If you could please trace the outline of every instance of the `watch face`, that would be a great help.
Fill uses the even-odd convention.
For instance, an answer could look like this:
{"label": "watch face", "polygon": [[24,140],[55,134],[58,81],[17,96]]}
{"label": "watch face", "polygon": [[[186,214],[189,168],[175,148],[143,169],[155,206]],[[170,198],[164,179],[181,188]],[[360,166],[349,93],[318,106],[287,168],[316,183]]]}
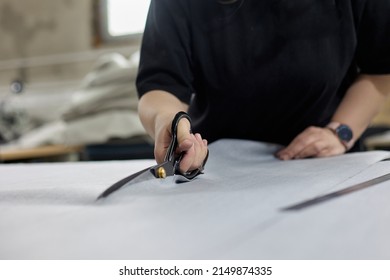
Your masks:
{"label": "watch face", "polygon": [[336,132],[341,141],[349,142],[352,139],[353,135],[352,130],[346,125],[340,125],[336,130]]}

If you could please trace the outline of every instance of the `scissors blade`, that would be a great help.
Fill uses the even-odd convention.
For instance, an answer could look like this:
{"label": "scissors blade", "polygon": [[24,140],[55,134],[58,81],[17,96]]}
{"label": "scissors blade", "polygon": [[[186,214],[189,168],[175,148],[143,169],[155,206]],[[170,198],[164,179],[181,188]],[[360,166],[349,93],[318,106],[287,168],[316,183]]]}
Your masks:
{"label": "scissors blade", "polygon": [[98,196],[97,200],[104,198],[108,196],[112,193],[116,191],[129,183],[133,184],[134,183],[146,180],[153,178],[155,178],[153,174],[149,171],[154,167],[148,167],[131,175],[124,178],[118,181],[105,190],[103,193]]}

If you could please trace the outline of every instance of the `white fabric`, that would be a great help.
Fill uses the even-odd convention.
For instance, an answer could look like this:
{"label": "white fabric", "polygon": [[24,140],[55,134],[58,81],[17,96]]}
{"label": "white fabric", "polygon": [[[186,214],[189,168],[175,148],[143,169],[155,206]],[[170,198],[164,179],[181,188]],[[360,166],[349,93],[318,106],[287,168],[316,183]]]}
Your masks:
{"label": "white fabric", "polygon": [[189,183],[175,184],[171,178],[164,180],[155,179],[125,187],[103,200],[95,201],[96,197],[112,183],[134,172],[153,164],[152,160],[40,164],[0,165],[0,259],[277,259],[390,259],[390,223],[390,207],[388,201],[390,194],[390,183],[386,182],[297,212],[283,212],[281,208],[388,173],[390,169],[390,161],[380,161],[390,156],[389,152],[372,152],[349,154],[330,158],[281,161],[272,156],[278,146],[248,141],[222,140],[210,145],[210,157],[204,174]]}

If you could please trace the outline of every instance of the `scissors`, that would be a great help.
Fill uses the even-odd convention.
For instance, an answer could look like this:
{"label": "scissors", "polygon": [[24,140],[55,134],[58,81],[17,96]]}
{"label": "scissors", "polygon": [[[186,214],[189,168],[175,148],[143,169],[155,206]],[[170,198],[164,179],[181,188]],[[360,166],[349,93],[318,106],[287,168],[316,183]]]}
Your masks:
{"label": "scissors", "polygon": [[201,167],[197,169],[187,172],[181,172],[179,168],[180,163],[183,156],[184,156],[184,152],[178,155],[175,152],[178,145],[177,133],[178,125],[179,121],[183,118],[188,119],[191,125],[191,120],[188,114],[184,112],[178,112],[175,116],[173,120],[171,129],[172,133],[172,139],[168,148],[163,162],[159,164],[146,168],[120,180],[112,185],[101,194],[99,195],[98,199],[104,198],[116,191],[122,187],[129,184],[148,180],[154,178],[164,179],[169,176],[179,175],[180,179],[176,181],[190,181],[199,175],[203,173],[204,167],[207,160],[209,152],[208,151],[205,159]]}

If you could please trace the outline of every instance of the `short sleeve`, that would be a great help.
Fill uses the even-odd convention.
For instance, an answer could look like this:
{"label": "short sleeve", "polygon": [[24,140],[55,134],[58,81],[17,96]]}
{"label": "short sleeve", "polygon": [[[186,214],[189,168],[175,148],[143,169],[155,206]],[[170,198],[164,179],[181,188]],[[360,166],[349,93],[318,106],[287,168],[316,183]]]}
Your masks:
{"label": "short sleeve", "polygon": [[191,69],[190,31],[188,9],[186,5],[189,1],[177,0],[152,0],[150,6],[142,42],[139,68],[136,83],[138,93],[140,97],[147,92],[153,90],[163,90],[172,93],[182,101],[189,104],[192,92],[192,86],[193,75]]}
{"label": "short sleeve", "polygon": [[358,32],[357,37],[358,41],[357,54],[357,63],[362,73],[369,74],[390,74],[390,0],[366,0],[365,6],[362,15],[358,28]]}

